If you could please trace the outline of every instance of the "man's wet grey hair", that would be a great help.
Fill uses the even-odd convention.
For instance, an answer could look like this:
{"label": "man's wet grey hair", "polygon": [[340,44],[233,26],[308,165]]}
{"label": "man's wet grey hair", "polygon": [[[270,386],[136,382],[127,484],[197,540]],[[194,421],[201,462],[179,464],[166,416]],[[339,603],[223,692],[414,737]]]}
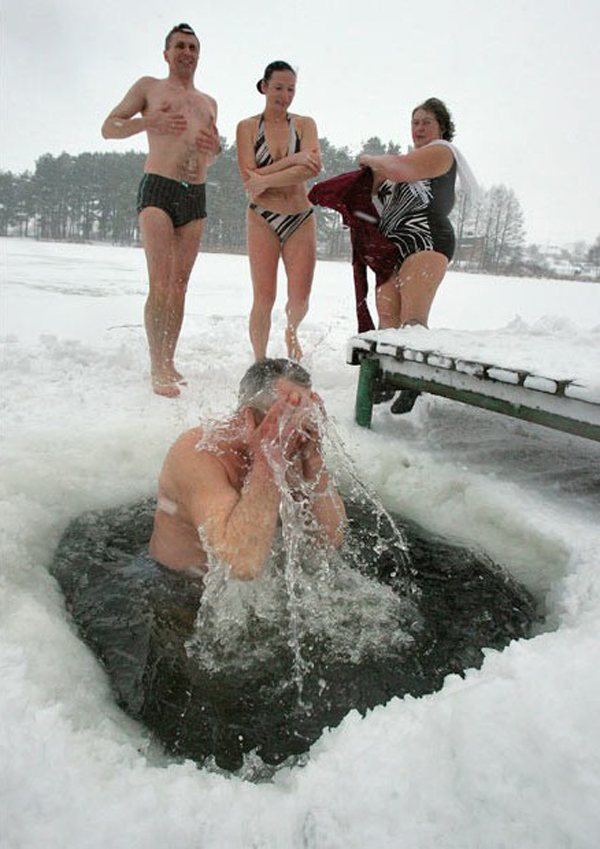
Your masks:
{"label": "man's wet grey hair", "polygon": [[247,405],[265,414],[275,401],[275,383],[278,378],[283,378],[304,387],[311,387],[311,377],[307,370],[294,361],[282,358],[278,359],[265,358],[254,363],[246,372],[240,382],[238,394],[239,407]]}

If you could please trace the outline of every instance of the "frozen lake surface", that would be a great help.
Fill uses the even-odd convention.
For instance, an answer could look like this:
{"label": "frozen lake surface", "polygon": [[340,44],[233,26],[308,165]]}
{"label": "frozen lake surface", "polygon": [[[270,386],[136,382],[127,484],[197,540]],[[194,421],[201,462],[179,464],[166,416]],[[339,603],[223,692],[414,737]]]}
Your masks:
{"label": "frozen lake surface", "polygon": [[[398,418],[377,407],[372,432],[361,430],[352,422],[357,370],[345,364],[346,341],[356,333],[351,267],[342,263],[318,263],[310,313],[301,329],[308,368],[358,472],[393,511],[451,539],[477,547],[508,568],[547,607],[547,622],[534,639],[513,642],[504,652],[488,651],[482,670],[447,678],[441,692],[421,698],[394,699],[363,717],[354,712],[314,745],[304,765],[281,769],[270,782],[258,783],[168,759],[115,705],[104,672],[67,620],[62,597],[47,569],[62,531],[83,510],[115,507],[153,493],[163,456],[172,440],[201,417],[220,415],[234,407],[238,379],[252,360],[246,329],[251,297],[246,256],[200,255],[192,277],[178,363],[190,383],[177,400],[160,399],[150,391],[142,312],[146,289],[144,252],[134,248],[71,245],[2,239],[2,492],[0,598],[0,816],[3,849],[87,849],[289,847],[520,847],[594,849],[600,844],[600,528],[600,445],[430,396],[421,398],[411,415]],[[600,285],[481,276],[450,272],[441,288],[431,316],[432,328],[491,331],[497,344],[525,349],[529,336],[566,356],[575,345],[584,362],[594,362],[600,346]],[[283,356],[283,291],[274,316],[271,354]]]}

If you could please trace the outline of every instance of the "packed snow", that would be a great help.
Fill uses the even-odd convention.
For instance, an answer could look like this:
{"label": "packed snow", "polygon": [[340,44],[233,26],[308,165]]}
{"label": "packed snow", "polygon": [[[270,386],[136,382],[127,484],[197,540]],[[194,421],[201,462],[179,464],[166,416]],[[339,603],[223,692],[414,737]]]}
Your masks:
{"label": "packed snow", "polygon": [[[468,364],[482,363],[495,368],[488,368],[488,373],[504,383],[519,383],[519,372],[529,372],[523,386],[544,392],[557,393],[557,381],[572,381],[576,386],[566,385],[565,396],[588,400],[591,404],[600,404],[600,346],[594,333],[582,333],[578,327],[572,327],[570,333],[562,320],[556,328],[556,321],[538,322],[532,330],[517,318],[506,327],[496,331],[460,331],[415,327],[370,331],[351,338],[348,343],[349,349],[362,347],[369,350],[373,342],[378,353],[394,356],[397,348],[406,349],[403,354],[405,359],[451,369],[455,360]],[[548,345],[548,335],[552,336],[552,346]]]}
{"label": "packed snow", "polygon": [[527,420],[529,411],[539,411],[548,416],[547,424],[556,416],[562,420],[561,429],[571,433],[583,433],[590,438],[600,435],[600,346],[594,345],[594,338],[585,335],[553,337],[552,350],[548,347],[548,334],[522,336],[520,319],[516,319],[505,331],[458,331],[417,327],[368,331],[352,337],[348,341],[346,359],[349,364],[358,364],[367,350],[371,359],[375,359],[382,374],[422,379],[436,385],[440,389],[464,390],[475,395],[507,403],[517,416]]}
{"label": "packed snow", "polygon": [[[410,416],[397,417],[377,406],[371,432],[358,427],[353,419],[357,369],[345,363],[346,343],[356,332],[351,268],[346,263],[318,263],[310,312],[301,329],[305,358],[339,435],[360,474],[391,509],[447,537],[482,549],[533,592],[548,615],[534,638],[514,642],[502,652],[488,651],[482,669],[447,678],[442,691],[422,698],[394,699],[363,717],[354,712],[313,746],[304,764],[284,767],[266,782],[247,779],[257,770],[233,776],[169,759],[114,703],[104,671],[69,623],[59,589],[47,570],[62,531],[82,511],[126,504],[153,492],[163,456],[174,437],[201,418],[223,415],[234,407],[238,379],[252,360],[246,326],[252,295],[246,257],[201,254],[192,275],[178,361],[190,384],[176,401],[151,393],[142,312],[146,289],[145,260],[140,248],[43,243],[2,238],[2,384],[3,388],[0,640],[0,843],[4,849],[166,849],[416,847],[523,847],[591,849],[600,845],[600,528],[600,444],[431,396],[421,397]],[[593,362],[600,346],[600,286],[588,283],[500,278],[449,272],[433,307],[431,329],[488,330],[499,350],[517,354],[534,338],[554,359]],[[285,281],[282,274],[269,353],[283,355]]]}

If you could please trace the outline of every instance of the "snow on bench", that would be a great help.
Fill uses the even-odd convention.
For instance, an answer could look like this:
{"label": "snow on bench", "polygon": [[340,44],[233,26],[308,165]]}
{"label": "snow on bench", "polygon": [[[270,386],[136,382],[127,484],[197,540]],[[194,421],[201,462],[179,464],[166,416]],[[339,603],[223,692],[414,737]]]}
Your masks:
{"label": "snow on bench", "polygon": [[347,349],[347,363],[362,366],[357,394],[356,421],[363,426],[371,426],[373,390],[410,388],[439,395],[600,441],[600,345],[590,348],[589,341],[579,347],[577,335],[527,332],[519,333],[519,327],[509,327],[498,331],[476,331],[430,330],[419,327],[371,331],[350,338]]}

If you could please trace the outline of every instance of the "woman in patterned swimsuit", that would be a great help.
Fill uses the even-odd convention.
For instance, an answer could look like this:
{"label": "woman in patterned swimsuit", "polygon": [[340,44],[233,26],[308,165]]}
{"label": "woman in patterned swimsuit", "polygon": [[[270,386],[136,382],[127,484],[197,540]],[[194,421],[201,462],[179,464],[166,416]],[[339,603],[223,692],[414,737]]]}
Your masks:
{"label": "woman in patterned swimsuit", "polygon": [[286,336],[287,353],[292,360],[301,360],[302,352],[296,331],[308,308],[316,257],[316,225],[312,207],[307,196],[306,180],[318,174],[321,167],[317,128],[312,118],[287,114],[295,93],[296,73],[286,62],[277,61],[269,64],[256,88],[266,97],[264,112],[241,121],[237,128],[237,151],[239,168],[251,201],[247,213],[247,240],[254,296],[250,320],[250,337],[256,360],[265,358],[269,338],[272,310],[276,299],[278,262],[281,255],[288,280],[286,312],[287,321]]}
{"label": "woman in patterned swimsuit", "polygon": [[416,324],[426,326],[432,302],[454,252],[454,232],[448,217],[454,203],[454,190],[457,168],[456,151],[449,143],[454,135],[454,124],[444,102],[431,98],[413,110],[411,126],[414,150],[406,155],[360,156],[359,165],[371,168],[374,174],[374,190],[381,205],[380,231],[398,247],[399,262],[396,272],[383,284],[377,288],[376,301],[380,329]]}

